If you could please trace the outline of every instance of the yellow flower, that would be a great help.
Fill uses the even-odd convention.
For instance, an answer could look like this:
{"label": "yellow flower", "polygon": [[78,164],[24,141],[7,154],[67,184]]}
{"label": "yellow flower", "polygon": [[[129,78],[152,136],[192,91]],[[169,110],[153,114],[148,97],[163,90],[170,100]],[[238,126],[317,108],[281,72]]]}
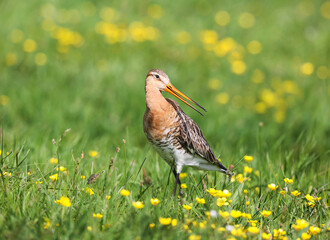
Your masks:
{"label": "yellow flower", "polygon": [[278,187],[278,185],[276,185],[273,183],[269,184],[268,183],[268,188],[273,191],[277,189]]}
{"label": "yellow flower", "polygon": [[300,191],[299,193],[296,189],[295,191],[291,192],[291,194],[297,197],[298,196],[302,193]]}
{"label": "yellow flower", "polygon": [[221,39],[214,47],[213,50],[217,57],[222,57],[233,51],[238,46],[234,39],[229,37]]}
{"label": "yellow flower", "polygon": [[48,177],[53,181],[59,180],[58,179],[58,174],[57,173]]}
{"label": "yellow flower", "polygon": [[239,60],[236,60],[232,62],[231,67],[231,71],[236,74],[239,75],[243,74],[246,70],[246,65],[243,61]]}
{"label": "yellow flower", "polygon": [[251,224],[251,226],[255,227],[258,221],[256,220],[251,220],[247,221]]}
{"label": "yellow flower", "polygon": [[247,51],[248,49],[249,53],[255,55],[260,53],[262,49],[262,46],[260,42],[258,41],[253,41],[249,42],[247,46]]}
{"label": "yellow flower", "polygon": [[139,201],[135,202],[132,203],[133,207],[137,208],[138,209],[142,209],[144,206],[143,202]]}
{"label": "yellow flower", "polygon": [[205,204],[206,203],[204,198],[202,198],[196,197],[196,201],[200,204]]}
{"label": "yellow flower", "polygon": [[304,232],[304,234],[303,232],[301,236],[302,240],[307,240],[311,238],[311,234],[310,236],[309,234]]}
{"label": "yellow flower", "polygon": [[223,227],[220,227],[216,230],[219,232],[223,232],[227,230]]}
{"label": "yellow flower", "polygon": [[260,171],[259,170],[255,170],[254,173],[258,178],[260,175]]}
{"label": "yellow flower", "polygon": [[45,65],[47,61],[47,55],[43,53],[37,53],[35,57],[35,61],[36,65],[41,66]]}
{"label": "yellow flower", "polygon": [[127,189],[122,189],[120,192],[121,195],[124,196],[129,196],[130,195],[130,191],[126,190]]}
{"label": "yellow flower", "polygon": [[207,223],[205,220],[204,222],[200,222],[199,225],[199,226],[201,229],[205,228],[205,227]]}
{"label": "yellow flower", "polygon": [[15,29],[11,32],[10,37],[12,42],[17,43],[18,43],[22,41],[24,37],[24,33],[20,30],[19,29]]}
{"label": "yellow flower", "polygon": [[45,217],[44,220],[43,228],[46,229],[50,228],[51,226],[51,222],[49,218]]}
{"label": "yellow flower", "polygon": [[149,226],[150,229],[152,229],[156,226],[155,225],[154,223],[150,223]]}
{"label": "yellow flower", "polygon": [[268,234],[264,232],[263,234],[262,232],[262,239],[267,240],[269,240],[271,238],[272,234],[270,233]]}
{"label": "yellow flower", "polygon": [[218,35],[216,31],[212,30],[203,30],[205,31],[201,32],[200,37],[201,41],[206,45],[212,45],[216,44],[218,37]]}
{"label": "yellow flower", "polygon": [[181,173],[180,172],[179,177],[181,180],[187,177],[189,175],[186,173]]}
{"label": "yellow flower", "polygon": [[319,233],[320,233],[321,229],[318,227],[310,226],[309,231],[309,233],[313,234],[311,235],[315,235]]}
{"label": "yellow flower", "polygon": [[103,218],[103,215],[99,213],[95,214],[94,212],[93,214],[94,219],[95,218],[99,218],[99,219]]}
{"label": "yellow flower", "polygon": [[235,236],[239,237],[246,238],[246,235],[244,231],[243,232],[243,228],[239,227],[236,227],[235,225],[235,227],[231,232],[232,235]]}
{"label": "yellow flower", "polygon": [[261,213],[261,215],[265,217],[269,217],[271,215],[271,211],[269,211],[263,210]]}
{"label": "yellow flower", "polygon": [[[86,191],[84,191],[90,195],[93,195],[94,193],[92,188],[86,187]],[[84,189],[83,188],[83,190],[84,190]]]}
{"label": "yellow flower", "polygon": [[248,229],[248,233],[249,232],[253,234],[258,234],[260,231],[260,229],[256,227],[248,227],[247,231]]}
{"label": "yellow flower", "polygon": [[171,224],[174,228],[177,224],[177,219],[172,219]]}
{"label": "yellow flower", "polygon": [[242,216],[242,213],[240,211],[232,210],[231,212],[231,216],[235,218],[237,218]]}
{"label": "yellow flower", "polygon": [[263,114],[265,113],[267,109],[267,105],[263,102],[259,102],[255,104],[255,111],[259,114]]}
{"label": "yellow flower", "polygon": [[34,52],[37,48],[37,44],[34,40],[30,39],[28,39],[24,41],[23,45],[23,49],[24,51],[29,53]]}
{"label": "yellow flower", "polygon": [[89,152],[89,156],[93,158],[93,157],[97,157],[98,156],[98,152],[94,150],[90,151]]}
{"label": "yellow flower", "polygon": [[68,197],[62,196],[59,200],[55,200],[55,203],[60,204],[65,207],[70,207],[71,205],[70,199]]}
{"label": "yellow flower", "polygon": [[313,202],[309,202],[306,204],[310,207],[314,207],[315,205],[315,203]]}
{"label": "yellow flower", "polygon": [[219,191],[218,195],[217,193],[217,197],[223,197],[227,198],[231,196],[232,195],[231,192],[230,192],[226,189],[222,191]]}
{"label": "yellow flower", "polygon": [[230,214],[228,213],[230,212],[224,211],[223,213],[220,209],[219,211],[219,215],[224,218],[228,218]]}
{"label": "yellow flower", "polygon": [[236,238],[230,236],[231,237],[229,237],[225,240],[236,240]]}
{"label": "yellow flower", "polygon": [[147,40],[154,41],[158,38],[160,34],[158,29],[151,26],[146,26],[141,22],[132,22],[129,27],[129,31],[130,35],[133,40],[138,42],[142,42]]}
{"label": "yellow flower", "polygon": [[183,183],[182,182],[181,187],[182,189],[186,189],[187,187],[187,185]]}
{"label": "yellow flower", "polygon": [[[10,98],[6,95],[0,95],[0,105],[5,106],[9,104],[10,100]],[[2,152],[0,149],[0,154],[1,156]]]}
{"label": "yellow flower", "polygon": [[314,197],[309,195],[308,193],[305,197],[308,201],[313,202],[314,202]]}
{"label": "yellow flower", "polygon": [[53,164],[58,164],[58,159],[56,158],[52,158],[54,157],[50,158],[49,162]]}
{"label": "yellow flower", "polygon": [[37,186],[38,184],[42,184],[44,182],[42,181],[36,181]]}
{"label": "yellow flower", "polygon": [[188,240],[201,240],[201,237],[202,236],[193,234],[189,236]]}
{"label": "yellow flower", "polygon": [[297,219],[296,222],[296,224],[293,224],[292,227],[297,231],[299,231],[309,226],[309,224],[306,220],[302,219]]}
{"label": "yellow flower", "polygon": [[248,213],[242,213],[242,217],[247,219],[251,219],[252,217],[252,215]]}
{"label": "yellow flower", "polygon": [[308,194],[304,197],[307,199],[307,200],[313,203],[314,203],[316,199],[317,201],[321,200],[321,197],[317,198],[318,197],[314,197]]}
{"label": "yellow flower", "polygon": [[216,13],[215,18],[216,23],[221,26],[225,26],[229,23],[230,19],[230,16],[228,12],[224,11],[220,11]]}
{"label": "yellow flower", "polygon": [[185,231],[190,231],[189,228],[189,227],[186,223],[185,225],[184,223],[183,228]]}
{"label": "yellow flower", "polygon": [[111,198],[111,196],[110,195],[106,195],[105,199],[106,198],[108,200],[112,199]]}
{"label": "yellow flower", "polygon": [[242,13],[239,17],[238,22],[241,27],[245,29],[251,28],[254,24],[255,22],[255,18],[253,14],[252,16],[252,14],[248,12],[246,12]]}
{"label": "yellow flower", "polygon": [[80,177],[81,179],[85,179],[87,177],[85,175],[81,175]]}
{"label": "yellow flower", "polygon": [[65,167],[61,166],[59,167],[61,168],[56,168],[56,171],[60,170],[62,172],[67,170]]}
{"label": "yellow flower", "polygon": [[[319,67],[318,68],[316,73],[318,77],[319,78],[321,78],[319,79],[325,80],[329,74],[330,77],[330,71],[327,70],[329,69],[325,66],[321,66]],[[330,4],[329,5],[330,7]]]}
{"label": "yellow flower", "polygon": [[285,178],[284,177],[284,181],[286,184],[290,184],[293,183],[293,179]]}
{"label": "yellow flower", "polygon": [[91,226],[87,226],[87,230],[90,231],[92,231],[92,227]]}
{"label": "yellow flower", "polygon": [[248,190],[246,189],[244,189],[243,193],[246,194],[248,193]]}
{"label": "yellow flower", "polygon": [[242,182],[246,179],[242,174],[238,174],[236,177],[236,178],[239,183],[244,183]]}
{"label": "yellow flower", "polygon": [[246,201],[246,204],[247,206],[250,205],[250,201]]}
{"label": "yellow flower", "polygon": [[190,42],[191,41],[191,37],[190,33],[189,33],[185,31],[181,31],[177,33],[176,38],[177,42],[181,44],[186,44]]}
{"label": "yellow flower", "polygon": [[244,173],[251,173],[253,169],[247,166],[244,166]]}
{"label": "yellow flower", "polygon": [[274,234],[273,235],[274,239],[282,239],[280,238],[286,234],[286,233],[283,229],[279,228],[280,229],[274,229],[273,232]]}
{"label": "yellow flower", "polygon": [[[213,90],[219,90],[217,89],[221,88],[222,84],[220,80],[216,78],[211,78],[208,82],[208,87]],[[220,161],[221,161],[221,159],[217,159]]]}
{"label": "yellow flower", "polygon": [[228,203],[226,204],[227,199],[223,197],[219,198],[217,200],[217,205],[220,207],[224,205],[228,205]]}
{"label": "yellow flower", "polygon": [[163,14],[163,10],[161,6],[157,4],[153,4],[148,7],[148,15],[152,18],[157,19],[161,18]]}
{"label": "yellow flower", "polygon": [[330,2],[328,1],[326,1],[321,5],[320,10],[321,14],[324,18],[329,19],[330,19]]}
{"label": "yellow flower", "polygon": [[303,64],[302,64],[300,68],[301,73],[304,75],[311,75],[314,71],[314,65],[312,63],[308,62],[307,62]]}
{"label": "yellow flower", "polygon": [[255,69],[251,77],[252,82],[256,83],[254,84],[259,84],[264,82],[265,76],[265,74],[259,69]]}
{"label": "yellow flower", "polygon": [[155,206],[155,205],[159,204],[160,200],[157,198],[152,199],[154,198],[150,199],[151,204]]}
{"label": "yellow flower", "polygon": [[281,190],[280,193],[281,194],[283,195],[287,193],[286,192],[285,190]]}
{"label": "yellow flower", "polygon": [[183,204],[184,205],[182,205],[184,209],[188,210],[188,211],[192,209],[192,206]]}
{"label": "yellow flower", "polygon": [[160,224],[164,225],[168,225],[171,224],[172,219],[170,218],[165,218],[159,217],[159,220]]}
{"label": "yellow flower", "polygon": [[253,160],[253,156],[251,156],[245,155],[244,158],[245,161],[250,162]]}
{"label": "yellow flower", "polygon": [[[6,176],[10,177],[12,174],[8,172],[3,172],[3,175]],[[0,175],[1,177],[1,173]]]}
{"label": "yellow flower", "polygon": [[226,93],[219,93],[216,97],[217,104],[218,103],[223,105],[227,103],[228,103],[229,99],[229,95]]}
{"label": "yellow flower", "polygon": [[213,196],[216,196],[216,192],[219,191],[213,188],[212,188],[205,190]]}

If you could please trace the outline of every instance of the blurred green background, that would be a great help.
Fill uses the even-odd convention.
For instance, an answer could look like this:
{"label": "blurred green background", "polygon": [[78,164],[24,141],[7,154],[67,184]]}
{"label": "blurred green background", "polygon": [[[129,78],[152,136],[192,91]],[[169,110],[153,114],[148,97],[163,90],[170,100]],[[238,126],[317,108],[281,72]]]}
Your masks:
{"label": "blurred green background", "polygon": [[[7,239],[88,239],[121,238],[136,239],[183,238],[198,239],[184,228],[189,218],[199,222],[208,220],[208,211],[219,208],[205,188],[228,189],[232,194],[230,205],[220,209],[237,210],[252,214],[253,220],[260,221],[260,233],[274,232],[281,228],[287,232],[289,238],[298,238],[302,234],[291,229],[297,218],[303,218],[322,229],[319,239],[329,234],[328,212],[330,172],[330,107],[330,1],[309,0],[277,1],[147,1],[76,1],[43,1],[39,0],[19,1],[0,1],[0,174],[0,226],[0,235]],[[168,176],[170,169],[149,145],[143,133],[142,122],[145,106],[144,83],[146,74],[155,67],[166,72],[174,86],[209,110],[203,117],[180,102],[184,111],[197,122],[215,153],[220,155],[224,166],[235,165],[235,176],[228,184],[224,175],[188,170],[184,201],[195,205],[189,213],[171,197],[173,178]],[[235,231],[218,232],[209,226],[204,229],[191,227],[194,234],[201,234],[205,239],[230,236]],[[208,221],[221,228],[229,224],[247,228],[247,219],[219,218]],[[158,217],[171,217],[178,220],[178,227],[166,227],[159,224]],[[95,185],[87,185],[86,179],[93,173],[103,173]],[[73,206],[67,207],[56,204],[61,196],[68,196]],[[131,206],[132,201],[143,201],[146,208],[138,210]],[[319,198],[316,204],[305,201],[307,193]],[[262,209],[273,212],[268,220],[259,216]],[[150,204],[150,198],[160,198],[160,205],[156,208]],[[130,190],[132,196],[124,197],[118,192],[123,188]],[[205,197],[207,204],[200,206],[196,203],[196,197]],[[254,156],[251,163],[243,163],[242,158],[246,155]],[[278,191],[270,191],[267,185],[272,183],[279,186]],[[293,179],[293,185],[284,184],[283,178]],[[150,230],[149,223],[156,223],[156,229]],[[95,213],[103,215],[100,219],[93,219]],[[87,186],[92,187],[93,195],[88,194]],[[66,128],[71,130],[63,137]],[[248,174],[243,167],[250,169]]]}
{"label": "blurred green background", "polygon": [[[30,161],[45,162],[54,154],[51,139],[60,136],[65,129],[72,128],[67,140],[67,151],[81,152],[95,149],[105,156],[111,155],[123,139],[127,139],[130,147],[139,151],[148,145],[142,130],[142,120],[145,108],[144,89],[144,79],[149,69],[158,68],[166,72],[175,86],[209,110],[204,118],[184,105],[183,110],[198,123],[216,153],[220,153],[227,163],[234,163],[244,155],[256,153],[258,147],[269,151],[298,152],[302,149],[320,160],[328,158],[330,137],[329,105],[330,85],[330,1],[324,1],[206,1],[110,1],[32,1],[5,1],[1,2],[0,77],[0,114],[4,135],[4,152],[10,152],[14,146],[25,145],[25,149],[31,149]],[[291,161],[299,161],[299,153]],[[318,169],[320,164],[311,164]]]}

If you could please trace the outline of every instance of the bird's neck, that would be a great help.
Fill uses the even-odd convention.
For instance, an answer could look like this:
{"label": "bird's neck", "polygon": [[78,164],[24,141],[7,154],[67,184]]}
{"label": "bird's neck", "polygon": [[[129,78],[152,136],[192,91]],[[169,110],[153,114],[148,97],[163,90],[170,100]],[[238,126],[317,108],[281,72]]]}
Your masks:
{"label": "bird's neck", "polygon": [[147,109],[153,112],[154,111],[166,111],[169,106],[169,104],[158,89],[153,86],[149,86],[147,85],[145,89],[146,97],[146,105]]}

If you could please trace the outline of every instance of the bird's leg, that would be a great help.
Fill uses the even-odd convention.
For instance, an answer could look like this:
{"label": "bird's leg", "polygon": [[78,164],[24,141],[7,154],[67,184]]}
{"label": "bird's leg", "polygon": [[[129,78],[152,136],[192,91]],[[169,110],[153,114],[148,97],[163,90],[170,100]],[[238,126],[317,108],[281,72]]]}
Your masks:
{"label": "bird's leg", "polygon": [[179,177],[179,173],[177,173],[175,169],[172,169],[174,175],[176,180],[174,188],[173,195],[174,197],[176,194],[177,184],[179,184],[179,195],[182,196],[185,194],[182,192],[181,186],[181,182]]}
{"label": "bird's leg", "polygon": [[175,183],[173,194],[174,198],[176,196],[176,192],[178,181],[178,176],[177,178],[178,175],[174,167],[172,170],[172,171],[174,175],[176,180]]}

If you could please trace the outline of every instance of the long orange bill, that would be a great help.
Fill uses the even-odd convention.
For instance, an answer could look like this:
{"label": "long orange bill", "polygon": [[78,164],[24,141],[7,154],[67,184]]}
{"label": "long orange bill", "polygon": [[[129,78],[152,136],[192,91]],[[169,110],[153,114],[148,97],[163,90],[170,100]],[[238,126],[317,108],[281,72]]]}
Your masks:
{"label": "long orange bill", "polygon": [[166,86],[166,87],[165,91],[173,95],[179,99],[192,108],[203,116],[204,116],[201,112],[185,100],[182,98],[184,98],[190,101],[195,104],[206,112],[206,109],[204,108],[196,102],[181,92],[177,89],[170,83]]}

